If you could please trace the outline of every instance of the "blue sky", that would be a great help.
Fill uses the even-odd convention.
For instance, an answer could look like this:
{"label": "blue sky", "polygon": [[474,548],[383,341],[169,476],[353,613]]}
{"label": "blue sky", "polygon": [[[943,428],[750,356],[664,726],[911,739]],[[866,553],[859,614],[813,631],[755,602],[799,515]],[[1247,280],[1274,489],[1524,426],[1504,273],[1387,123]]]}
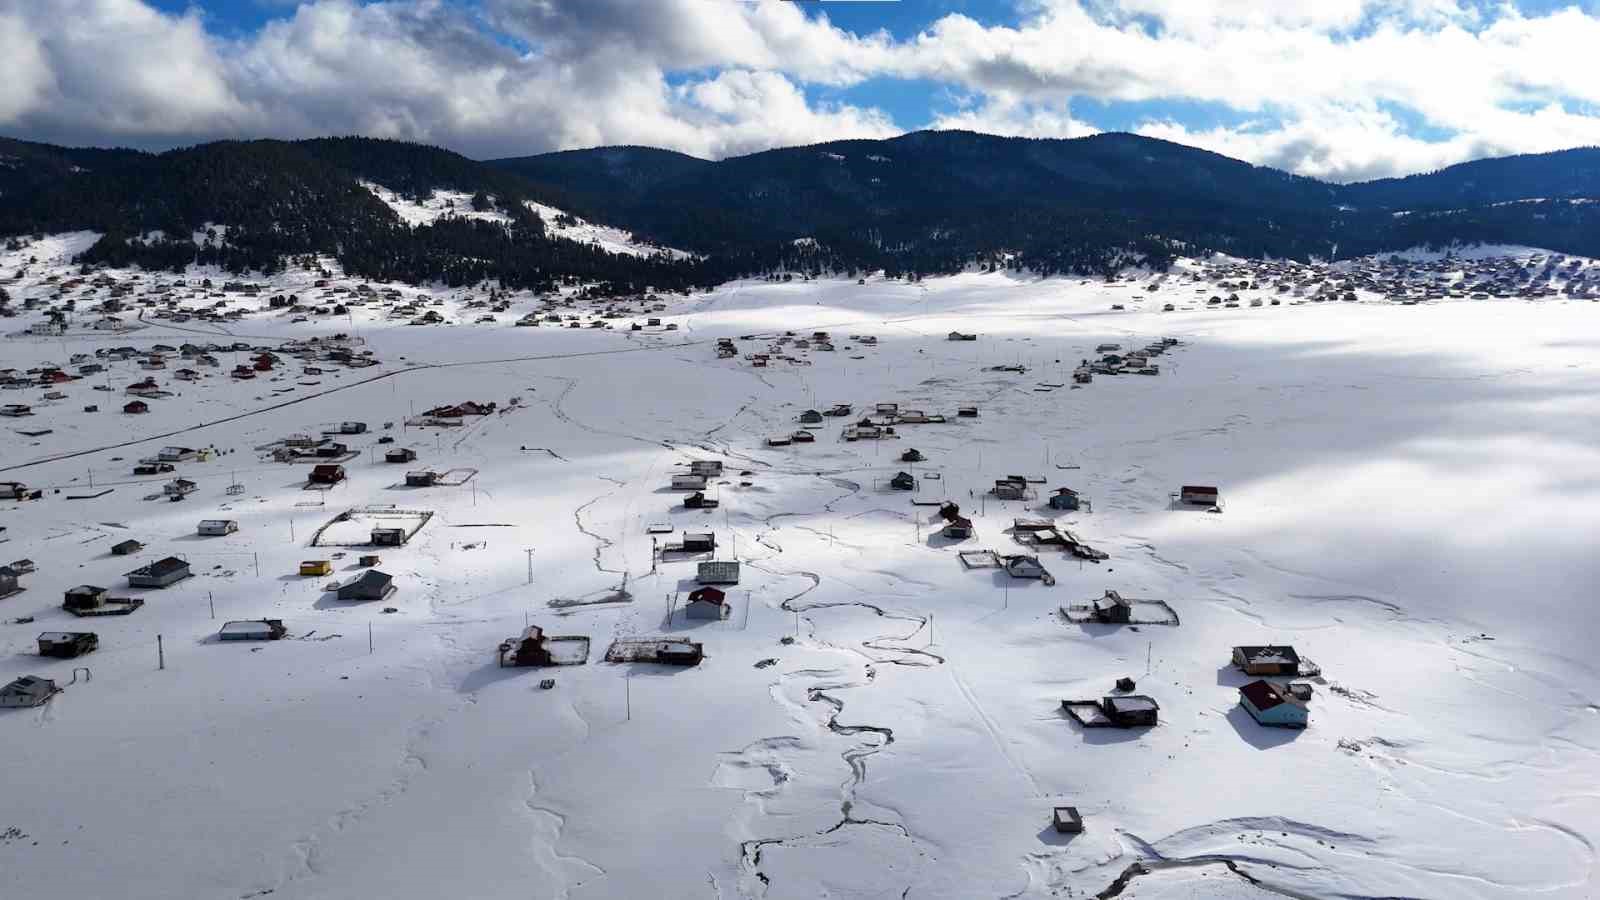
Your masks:
{"label": "blue sky", "polygon": [[1035,137],[1077,137],[1110,130],[1135,131],[1322,178],[1345,181],[1425,170],[1470,158],[1600,144],[1600,79],[1591,75],[1600,38],[1600,0],[902,0],[898,2],[792,2],[769,0],[43,0],[0,7],[0,54],[15,70],[0,86],[0,133],[37,140],[163,148],[223,137],[293,137],[357,133],[432,142],[481,158],[613,143],[651,144],[711,158],[837,138],[884,137],[920,128],[961,128]]}

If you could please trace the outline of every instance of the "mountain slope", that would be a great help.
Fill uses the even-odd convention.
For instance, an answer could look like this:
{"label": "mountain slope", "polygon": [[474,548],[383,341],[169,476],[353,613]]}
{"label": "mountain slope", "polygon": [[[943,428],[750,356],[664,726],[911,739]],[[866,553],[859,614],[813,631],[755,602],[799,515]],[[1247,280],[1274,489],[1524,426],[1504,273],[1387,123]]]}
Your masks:
{"label": "mountain slope", "polygon": [[[1242,256],[1332,257],[1466,241],[1529,244],[1600,256],[1600,185],[1600,149],[1472,162],[1421,176],[1336,186],[1172,143],[1125,133],[1053,141],[944,130],[786,148],[714,161],[644,147],[610,147],[479,162],[440,148],[369,138],[220,142],[158,154],[0,142],[0,233],[89,229],[107,233],[88,258],[175,268],[198,260],[235,268],[271,268],[287,255],[333,254],[355,273],[451,283],[493,277],[515,287],[545,284],[561,276],[677,289],[777,271],[935,274],[995,263],[1042,273],[1111,271],[1134,260],[1158,267],[1181,253],[1216,251]],[[557,222],[567,213],[632,232],[645,243],[693,250],[700,258],[606,253],[594,244],[557,240],[574,228],[548,230],[539,212]],[[406,224],[367,185],[378,184],[409,201],[432,201],[446,214]],[[197,247],[189,235],[210,223],[229,225],[225,242]],[[470,198],[476,215],[451,215],[434,193]]]}

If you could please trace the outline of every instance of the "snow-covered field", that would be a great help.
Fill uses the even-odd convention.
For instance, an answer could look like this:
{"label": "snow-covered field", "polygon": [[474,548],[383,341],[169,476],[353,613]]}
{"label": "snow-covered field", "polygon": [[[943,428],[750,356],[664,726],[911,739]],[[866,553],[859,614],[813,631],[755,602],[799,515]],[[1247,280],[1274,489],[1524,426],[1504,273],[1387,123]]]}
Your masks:
{"label": "snow-covered field", "polygon": [[[389,324],[371,307],[324,323],[252,318],[231,327],[258,340],[357,328],[385,364],[286,397],[213,375],[139,417],[83,412],[94,378],[64,387],[70,397],[0,429],[0,478],[48,488],[39,502],[0,501],[0,560],[34,559],[26,591],[0,602],[0,682],[28,672],[69,682],[75,663],[33,656],[38,631],[91,628],[101,639],[78,681],[41,709],[0,711],[7,777],[0,810],[0,897],[942,898],[1095,896],[1140,861],[1156,871],[1122,880],[1121,897],[1594,897],[1600,829],[1600,667],[1592,660],[1600,523],[1600,304],[1467,300],[1405,307],[1366,302],[1207,310],[1174,278],[1158,289],[976,274],[923,282],[742,283],[674,302],[662,316],[677,332]],[[372,503],[436,513],[406,547],[375,550],[398,585],[393,614],[336,600],[296,572],[314,529],[343,510]],[[961,567],[955,550],[1016,547],[1004,529],[1042,504],[979,499],[994,479],[1017,472],[1082,491],[1094,510],[1060,517],[1111,559],[1097,566],[1045,551],[1054,586]],[[1231,646],[1287,642],[1322,666],[1306,731],[1260,728],[1239,708]],[[727,620],[684,619],[696,558],[652,560],[653,522],[717,533],[719,557],[744,563]],[[844,443],[830,418],[814,444],[766,448],[802,411],[843,402],[941,411],[950,423],[901,426],[898,441]],[[308,465],[269,462],[251,448],[345,420],[369,422],[344,486],[303,491]],[[1060,700],[1103,697],[1121,675],[1161,702],[1158,728],[1082,730],[1059,711]],[[530,623],[593,639],[587,666],[498,669],[495,646]],[[762,369],[714,354],[716,337],[831,330],[839,349]],[[1055,388],[1101,342],[1139,345],[1178,337],[1156,377],[1099,377],[1081,389]],[[1170,603],[1179,627],[1069,625],[1057,610],[1111,590]],[[143,499],[169,477],[132,479],[132,460],[172,443],[234,451],[178,468],[200,488],[183,503]],[[909,446],[922,451],[920,499],[956,499],[977,527],[960,545],[935,537],[933,509],[883,487]],[[694,669],[601,661],[612,638],[661,634],[703,641],[707,659]],[[75,620],[59,609],[62,590],[87,581],[148,601],[130,617]],[[724,459],[716,511],[685,510],[666,484],[691,459]],[[405,429],[410,412],[449,402],[516,399],[522,404],[461,429]],[[120,573],[170,553],[187,557],[197,576],[165,590],[125,591]],[[5,366],[24,368],[99,345],[72,338],[4,340]],[[281,617],[295,639],[260,645],[216,642],[224,620]],[[1169,509],[1168,493],[1193,482],[1221,486],[1223,515]],[[400,474],[421,466],[478,470],[463,486],[405,489]],[[1087,827],[1069,839],[1049,826],[1054,805],[1076,805]],[[195,426],[181,435],[30,466],[33,461]],[[416,464],[384,464],[380,435],[418,450]],[[238,534],[196,538],[200,518],[237,518]],[[196,339],[154,321],[127,343]],[[605,600],[625,584],[633,600],[551,608],[552,598]],[[148,545],[134,558],[107,552],[128,536]],[[355,573],[354,552],[333,564],[336,580]]]}

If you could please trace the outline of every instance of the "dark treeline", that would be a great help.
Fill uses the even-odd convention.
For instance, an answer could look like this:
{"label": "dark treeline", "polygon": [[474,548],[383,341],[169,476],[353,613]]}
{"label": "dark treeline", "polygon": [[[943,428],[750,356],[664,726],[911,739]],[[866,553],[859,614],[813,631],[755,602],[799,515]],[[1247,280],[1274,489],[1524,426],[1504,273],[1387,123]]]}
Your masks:
{"label": "dark treeline", "polygon": [[[855,274],[878,270],[911,277],[952,273],[974,265],[1052,274],[1103,274],[1135,261],[1159,268],[1179,254],[1219,251],[1245,257],[1337,258],[1412,246],[1478,241],[1528,244],[1600,256],[1600,204],[1584,202],[1600,193],[1600,151],[1585,150],[1476,162],[1420,176],[1340,187],[1165,142],[1116,133],[1075,140],[1033,140],[954,132],[922,132],[882,141],[850,141],[776,150],[714,162],[649,148],[603,148],[481,163],[428,145],[360,138],[214,143],[157,154],[126,150],[85,150],[0,140],[0,235],[88,229],[105,233],[83,261],[173,270],[198,262],[236,272],[276,270],[287,257],[331,254],[353,275],[375,279],[467,285],[490,279],[514,288],[545,288],[564,278],[604,283],[619,291],[695,289],[747,276]],[[692,257],[619,255],[556,237],[524,200],[627,229],[648,242],[692,251]],[[506,222],[450,217],[411,228],[362,183],[376,183],[407,198],[428,199],[437,188],[465,193],[462,212],[498,210]]]}

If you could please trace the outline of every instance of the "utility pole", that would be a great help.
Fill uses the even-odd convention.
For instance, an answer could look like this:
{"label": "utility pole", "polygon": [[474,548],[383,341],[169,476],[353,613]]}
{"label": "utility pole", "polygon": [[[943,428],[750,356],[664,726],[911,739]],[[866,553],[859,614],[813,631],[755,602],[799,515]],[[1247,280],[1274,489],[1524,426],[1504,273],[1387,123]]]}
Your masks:
{"label": "utility pole", "polygon": [[631,676],[624,674],[625,690],[625,701],[626,719],[631,722]]}
{"label": "utility pole", "polygon": [[524,548],[527,555],[527,584],[531,585],[533,582],[533,560],[534,548]]}
{"label": "utility pole", "polygon": [[213,621],[215,617],[214,598],[212,592],[208,591],[208,604],[210,611],[210,617]]}
{"label": "utility pole", "polygon": [[158,650],[158,670],[164,670],[164,651],[162,635],[158,634],[157,636]]}
{"label": "utility pole", "polygon": [[369,621],[368,625],[369,639],[369,655],[374,652],[374,645],[372,625]]}

